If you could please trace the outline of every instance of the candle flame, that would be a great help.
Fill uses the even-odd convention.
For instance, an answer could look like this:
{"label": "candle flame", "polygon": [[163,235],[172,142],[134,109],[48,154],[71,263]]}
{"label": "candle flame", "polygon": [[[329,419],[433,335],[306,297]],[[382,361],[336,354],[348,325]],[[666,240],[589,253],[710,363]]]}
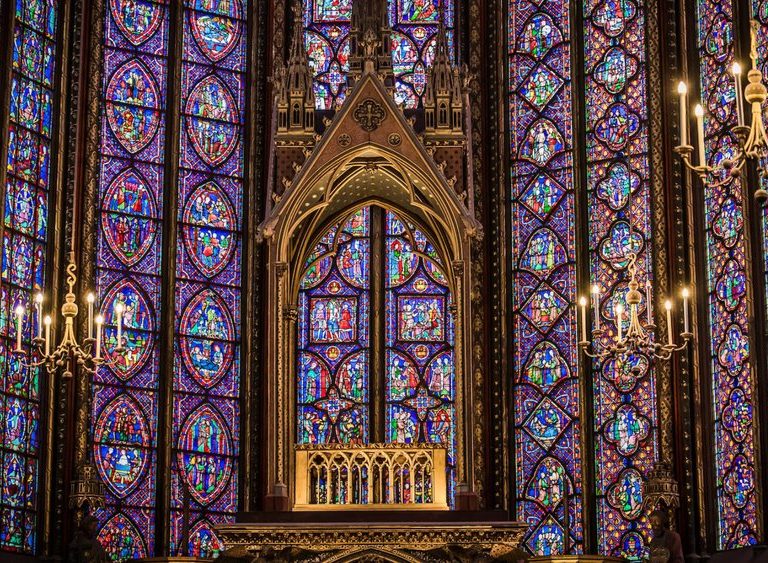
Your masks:
{"label": "candle flame", "polygon": [[703,117],[704,113],[704,112],[703,108],[701,104],[696,104],[695,108],[694,109],[694,113],[696,117]]}
{"label": "candle flame", "polygon": [[102,325],[104,321],[104,319],[103,315],[100,314],[95,317],[95,323],[98,325]]}
{"label": "candle flame", "polygon": [[582,295],[579,299],[579,303],[581,307],[585,307],[587,304],[587,298],[583,296]]}
{"label": "candle flame", "polygon": [[690,293],[689,289],[686,286],[682,291],[682,296],[687,299],[689,297]]}
{"label": "candle flame", "polygon": [[742,70],[740,65],[738,62],[734,62],[732,66],[732,73],[737,76],[741,74],[741,70]]}
{"label": "candle flame", "polygon": [[25,310],[24,306],[20,304],[18,305],[17,305],[15,309],[15,313],[17,317],[23,317]]}
{"label": "candle flame", "polygon": [[677,89],[678,94],[682,95],[687,94],[688,89],[687,85],[684,81],[680,81],[678,84]]}
{"label": "candle flame", "polygon": [[47,326],[51,325],[52,321],[52,319],[50,315],[46,315],[44,319],[44,324]]}
{"label": "candle flame", "polygon": [[665,308],[667,311],[671,311],[672,307],[672,303],[671,300],[667,299],[664,304]]}

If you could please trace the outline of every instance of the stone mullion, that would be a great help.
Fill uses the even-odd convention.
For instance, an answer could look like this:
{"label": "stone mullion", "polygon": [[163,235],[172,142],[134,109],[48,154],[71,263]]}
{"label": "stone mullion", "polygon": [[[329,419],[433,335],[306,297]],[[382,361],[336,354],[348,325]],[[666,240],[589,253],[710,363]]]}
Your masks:
{"label": "stone mullion", "polygon": [[[515,511],[510,502],[510,491],[514,490],[514,477],[510,467],[514,452],[508,429],[510,397],[508,381],[511,377],[507,338],[510,324],[505,313],[509,308],[511,296],[503,282],[508,265],[507,248],[509,238],[506,199],[508,191],[506,167],[499,165],[509,161],[503,129],[499,131],[499,124],[504,122],[503,100],[505,99],[506,83],[504,42],[498,41],[499,26],[504,22],[505,4],[504,0],[490,0],[477,3],[479,28],[471,33],[471,38],[481,44],[474,57],[478,57],[473,83],[480,92],[480,96],[472,96],[473,135],[472,144],[476,152],[473,162],[475,215],[489,230],[482,244],[473,242],[472,271],[473,380],[481,394],[476,392],[475,397],[486,397],[490,403],[487,431],[480,433],[489,439],[487,459],[489,464],[488,477],[491,490],[486,496],[492,508]],[[492,307],[484,297],[489,289],[486,284],[490,278],[490,301],[498,305]],[[482,381],[486,376],[479,369],[495,375],[482,387]],[[490,335],[489,343],[485,343],[486,335]],[[489,79],[480,81],[481,75]]]}
{"label": "stone mullion", "polygon": [[[694,345],[678,356],[672,366],[671,374],[672,384],[670,389],[672,404],[671,423],[674,429],[671,435],[674,451],[672,468],[682,493],[680,509],[676,527],[681,534],[688,553],[697,553],[698,518],[696,512],[699,502],[695,485],[699,481],[695,464],[692,442],[696,435],[693,428],[692,405],[692,378],[699,366],[698,348]],[[670,287],[682,286],[695,287],[696,272],[694,267],[697,257],[689,250],[693,235],[688,229],[693,210],[691,202],[692,177],[672,151],[679,141],[679,111],[676,97],[668,96],[664,105],[666,119],[663,124],[663,130],[671,133],[663,138],[663,156],[668,178],[665,187],[666,196],[662,204],[667,204],[666,218],[669,231],[668,241],[670,277]],[[661,36],[666,40],[659,45],[661,49],[660,60],[662,67],[661,84],[668,93],[687,72],[684,11],[679,14],[675,0],[663,0],[658,9]]]}
{"label": "stone mullion", "polygon": [[260,313],[262,285],[262,245],[256,244],[256,232],[263,215],[264,188],[262,171],[265,167],[264,128],[268,105],[266,101],[266,44],[267,26],[263,25],[267,11],[266,2],[255,2],[249,6],[250,11],[247,23],[248,58],[246,83],[251,85],[246,94],[246,115],[253,116],[245,124],[246,154],[243,184],[244,188],[242,240],[243,267],[241,309],[241,370],[240,374],[241,390],[241,412],[240,435],[250,437],[241,441],[239,493],[241,511],[257,509],[254,503],[260,502],[257,486],[259,470],[259,455],[263,442],[257,438],[259,434],[259,409],[260,350],[257,344],[261,335],[261,317]]}

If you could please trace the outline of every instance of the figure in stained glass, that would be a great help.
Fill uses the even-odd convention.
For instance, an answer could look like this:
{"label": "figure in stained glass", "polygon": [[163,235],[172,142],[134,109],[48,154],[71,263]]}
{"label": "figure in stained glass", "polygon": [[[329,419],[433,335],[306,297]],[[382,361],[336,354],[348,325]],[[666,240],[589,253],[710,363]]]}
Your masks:
{"label": "figure in stained glass", "polygon": [[524,376],[526,380],[542,389],[549,389],[563,379],[569,376],[568,369],[558,351],[551,342],[544,341],[535,348],[525,367]]}
{"label": "figure in stained glass", "polygon": [[302,386],[299,400],[303,403],[313,402],[321,398],[326,396],[331,379],[329,370],[324,363],[316,357],[308,354],[303,354],[300,359],[300,366],[299,370]]}
{"label": "figure in stained glass", "polygon": [[336,385],[344,397],[359,401],[364,400],[366,393],[365,383],[364,379],[366,374],[365,357],[360,354],[355,354],[341,364],[337,372],[336,379]]}
{"label": "figure in stained glass", "polygon": [[540,13],[536,13],[525,26],[519,40],[519,47],[521,51],[526,52],[536,58],[541,58],[553,47],[557,38],[558,32],[551,19],[548,15]]}
{"label": "figure in stained glass", "polygon": [[306,409],[299,414],[298,439],[299,443],[319,444],[326,443],[328,439],[327,431],[328,429],[328,423],[327,419],[314,409]]}
{"label": "figure in stained glass", "polygon": [[225,268],[236,247],[233,230],[236,228],[235,213],[231,203],[219,185],[211,181],[203,184],[194,190],[186,202],[183,213],[183,221],[186,225],[183,234],[185,247],[195,265],[206,275],[213,276]]}
{"label": "figure in stained glass", "polygon": [[643,507],[642,478],[636,469],[627,469],[620,474],[617,482],[609,488],[607,495],[608,502],[623,513],[626,518],[633,518],[638,516]]}
{"label": "figure in stained glass", "polygon": [[235,100],[229,90],[220,79],[214,75],[210,75],[199,82],[194,88],[187,99],[185,111],[190,117],[187,121],[186,131],[189,138],[198,155],[209,166],[218,166],[228,159],[238,142],[240,134],[239,127],[235,124],[239,122],[238,111]]}
{"label": "figure in stained glass", "polygon": [[400,18],[401,22],[413,23],[430,22],[437,21],[439,15],[438,8],[438,4],[436,0],[397,0]]}
{"label": "figure in stained glass", "polygon": [[[236,45],[241,31],[240,21],[219,15],[194,11],[189,14],[193,36],[204,53],[209,59],[215,62],[227,56]],[[232,0],[230,5],[236,5],[238,1]]]}
{"label": "figure in stained glass", "polygon": [[116,134],[126,140],[132,142],[137,142],[143,134],[150,130],[152,111],[140,109],[157,107],[158,99],[157,88],[145,66],[135,60],[128,62],[113,76],[107,89],[108,99],[113,102],[112,119],[116,125]]}
{"label": "figure in stained glass", "polygon": [[440,408],[430,411],[427,423],[427,432],[430,443],[444,444],[449,445],[451,440],[452,422],[452,416],[449,408]]}
{"label": "figure in stained glass", "polygon": [[153,3],[145,1],[127,0],[111,0],[109,4],[111,13],[116,23],[125,36],[135,45],[139,45],[152,36],[161,22],[159,7]]}
{"label": "figure in stained glass", "polygon": [[[453,391],[453,379],[454,377],[452,357],[447,353],[437,357],[432,363],[427,370],[426,380],[429,390],[437,396],[450,399]],[[411,385],[409,381],[410,388],[415,388],[415,385]]]}
{"label": "figure in stained glass", "polygon": [[542,119],[529,128],[526,138],[521,148],[520,153],[521,157],[543,166],[557,154],[563,150],[563,140],[561,135],[550,121]]}
{"label": "figure in stained glass", "polygon": [[444,339],[444,302],[442,297],[408,297],[400,296],[398,300],[398,337],[404,341],[440,341]]}
{"label": "figure in stained glass", "polygon": [[339,262],[339,269],[343,276],[351,283],[359,287],[364,286],[364,281],[363,272],[368,270],[367,265],[368,255],[366,245],[356,239],[351,242],[340,246],[337,259]]}
{"label": "figure in stained glass", "polygon": [[565,494],[565,484],[566,474],[565,469],[559,461],[551,457],[545,457],[537,467],[526,494],[530,498],[547,507],[555,507],[563,498]]}
{"label": "figure in stained glass", "polygon": [[125,515],[118,513],[105,524],[102,527],[98,537],[99,542],[113,559],[121,561],[126,560],[143,558],[147,556],[146,548],[140,534],[131,520]]}
{"label": "figure in stained glass", "polygon": [[541,229],[531,237],[520,261],[520,267],[536,273],[548,273],[556,267],[566,262],[566,250],[551,230]]}
{"label": "figure in stained glass", "polygon": [[356,326],[357,304],[356,300],[352,298],[319,298],[311,300],[310,313],[310,328],[313,342],[317,343],[344,342],[351,342],[355,340]]}

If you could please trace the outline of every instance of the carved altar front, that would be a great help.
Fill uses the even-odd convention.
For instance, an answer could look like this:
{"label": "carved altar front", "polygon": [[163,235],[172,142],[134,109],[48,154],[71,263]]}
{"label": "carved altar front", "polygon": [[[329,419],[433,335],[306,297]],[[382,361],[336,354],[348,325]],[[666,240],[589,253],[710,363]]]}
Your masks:
{"label": "carved altar front", "polygon": [[[276,514],[271,514],[272,520],[243,522],[217,526],[217,533],[228,548],[224,555],[254,558],[259,561],[343,562],[365,561],[405,562],[440,561],[457,561],[478,562],[516,559],[517,547],[527,528],[525,524],[503,520],[504,514],[476,512],[418,512],[418,522],[410,511],[379,513],[366,511],[356,515],[352,512],[331,515],[327,513],[301,516],[275,518]],[[253,520],[262,520],[258,514]]]}

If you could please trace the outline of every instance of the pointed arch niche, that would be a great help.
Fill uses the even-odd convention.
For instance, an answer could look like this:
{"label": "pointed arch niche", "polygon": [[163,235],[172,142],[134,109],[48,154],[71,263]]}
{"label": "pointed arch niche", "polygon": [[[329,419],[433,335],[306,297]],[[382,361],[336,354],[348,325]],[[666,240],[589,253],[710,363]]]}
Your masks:
{"label": "pointed arch niche", "polygon": [[[471,472],[472,431],[471,386],[464,374],[470,373],[469,297],[472,237],[481,237],[481,229],[457,193],[377,82],[371,79],[358,85],[350,97],[365,100],[358,106],[353,99],[342,110],[268,214],[259,232],[268,247],[267,350],[265,413],[268,482],[273,484],[266,501],[268,509],[289,510],[295,501],[293,456],[296,443],[340,443],[437,442],[436,425],[415,414],[415,400],[419,392],[430,410],[451,409],[453,422],[448,440],[449,496],[455,483],[456,507],[463,507],[459,495],[472,494],[467,477]],[[392,417],[409,410],[387,384],[397,350],[392,336],[398,329],[392,300],[403,300],[399,292],[415,294],[407,285],[421,275],[430,282],[423,295],[445,305],[445,334],[432,335],[426,363],[418,367],[404,398],[414,397],[413,436],[401,437],[392,426]],[[340,363],[315,366],[329,371],[325,386],[307,388],[307,375],[301,361],[322,350],[325,334],[312,334],[306,310],[311,299],[322,300],[331,281],[338,295],[349,295],[348,309],[354,308],[358,326],[346,327],[335,338],[355,343],[341,350],[341,357],[362,359],[363,390],[346,393],[335,380]],[[353,118],[356,109],[372,101],[365,91],[372,93],[388,124],[366,132]],[[327,394],[338,395],[348,413],[355,413],[358,435],[337,426],[338,419],[320,404]],[[447,353],[453,364],[453,383],[446,392],[430,384],[429,366]],[[412,245],[414,274],[406,281],[397,280],[397,238]],[[346,274],[342,254],[353,247],[367,254],[357,273]],[[326,419],[321,428],[299,425],[303,413]],[[312,278],[311,263],[330,270],[322,274],[325,281]]]}

